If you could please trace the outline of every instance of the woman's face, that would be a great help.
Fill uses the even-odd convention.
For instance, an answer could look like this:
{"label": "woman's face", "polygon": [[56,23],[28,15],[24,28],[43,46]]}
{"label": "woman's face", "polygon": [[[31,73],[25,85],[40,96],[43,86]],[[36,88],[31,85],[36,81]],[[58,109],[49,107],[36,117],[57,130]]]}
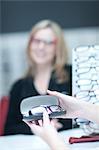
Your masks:
{"label": "woman's face", "polygon": [[51,64],[52,63],[56,53],[56,38],[53,32],[50,28],[44,28],[46,29],[42,29],[36,32],[32,40],[30,47],[31,51],[30,52],[31,57],[36,64],[39,65]]}

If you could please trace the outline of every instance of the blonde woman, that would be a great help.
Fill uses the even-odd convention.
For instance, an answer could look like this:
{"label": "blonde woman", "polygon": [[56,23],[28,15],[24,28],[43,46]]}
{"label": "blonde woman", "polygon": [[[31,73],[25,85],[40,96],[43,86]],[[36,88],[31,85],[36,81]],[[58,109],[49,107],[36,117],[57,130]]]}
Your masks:
{"label": "blonde woman", "polygon": [[[32,133],[28,126],[23,122],[22,121],[22,116],[20,113],[20,104],[23,98],[40,95],[46,95],[47,93],[47,89],[54,90],[56,90],[60,92],[64,92],[70,94],[71,94],[71,67],[67,64],[68,58],[67,49],[63,33],[63,31],[60,26],[56,23],[50,20],[43,20],[34,25],[33,27],[30,34],[27,47],[28,65],[29,66],[26,76],[16,82],[13,86],[10,93],[10,102],[8,115],[7,120],[5,127],[5,135],[12,134],[32,134]],[[65,120],[61,119],[59,119],[59,123],[55,120],[53,121],[56,121],[56,128],[61,130],[68,129],[72,128],[72,120],[70,119]]]}

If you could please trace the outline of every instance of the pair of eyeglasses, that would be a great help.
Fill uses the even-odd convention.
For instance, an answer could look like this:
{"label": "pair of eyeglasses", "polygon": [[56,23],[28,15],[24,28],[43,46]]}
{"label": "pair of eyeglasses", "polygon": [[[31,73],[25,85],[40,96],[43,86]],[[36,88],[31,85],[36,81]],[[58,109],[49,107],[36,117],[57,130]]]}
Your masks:
{"label": "pair of eyeglasses", "polygon": [[98,135],[99,135],[99,125],[94,123],[90,121],[88,123],[84,123],[82,126],[83,129],[86,134],[90,134],[95,135],[93,134]]}
{"label": "pair of eyeglasses", "polygon": [[[80,79],[85,79],[83,78],[88,79],[92,79],[94,77],[92,76],[97,76],[98,80],[99,78],[99,73],[97,72],[89,73],[91,72],[79,73],[76,72],[77,80]],[[75,82],[76,82],[76,81],[75,80]]]}
{"label": "pair of eyeglasses", "polygon": [[99,90],[97,89],[98,90],[90,91],[91,90],[87,91],[81,91],[76,93],[75,96],[79,99],[86,101],[91,101],[92,103],[99,102]]}
{"label": "pair of eyeglasses", "polygon": [[99,45],[89,45],[87,46],[80,46],[74,49],[75,53],[76,51],[78,55],[80,54],[84,54],[84,56],[86,52],[88,55],[89,51],[91,53],[97,52],[99,49]]}
{"label": "pair of eyeglasses", "polygon": [[99,84],[94,84],[84,85],[80,85],[76,84],[76,87],[81,91],[85,91],[86,90],[87,91],[99,89]]}
{"label": "pair of eyeglasses", "polygon": [[66,114],[66,111],[61,108],[61,106],[57,105],[49,105],[51,106],[47,105],[42,105],[34,107],[30,110],[29,110],[28,114],[25,115],[24,113],[23,119],[29,121],[38,120],[42,120],[43,118],[43,112],[46,110],[48,112],[49,118],[54,118],[58,116]]}
{"label": "pair of eyeglasses", "polygon": [[90,64],[90,67],[87,67],[87,64],[86,67],[77,68],[75,71],[78,73],[76,74],[80,74],[89,73],[87,72],[91,73],[95,73],[99,72],[99,66],[91,66]]}
{"label": "pair of eyeglasses", "polygon": [[99,125],[90,121],[89,121],[85,119],[76,118],[75,121],[76,121],[79,126],[80,124],[80,126],[84,131],[86,134],[90,135],[91,134],[92,135],[96,134],[94,135],[98,134],[99,136]]}
{"label": "pair of eyeglasses", "polygon": [[52,40],[45,39],[41,39],[35,38],[33,36],[32,41],[33,43],[37,45],[41,43],[44,43],[44,45],[49,45],[47,46],[51,45],[55,45],[56,43],[56,39]]}
{"label": "pair of eyeglasses", "polygon": [[83,67],[87,68],[90,68],[90,66],[94,67],[98,67],[99,66],[99,62],[97,61],[91,61],[93,62],[89,62],[85,63],[87,62],[77,63],[77,68],[85,68]]}
{"label": "pair of eyeglasses", "polygon": [[95,84],[99,84],[99,79],[79,79],[76,81],[77,85],[84,85],[87,86],[85,85]]}
{"label": "pair of eyeglasses", "polygon": [[44,105],[40,105],[42,106],[37,106],[32,108],[31,111],[29,111],[30,114],[41,113],[45,110],[50,113],[53,112],[57,111],[57,112],[63,109],[58,105],[49,105],[51,106]]}
{"label": "pair of eyeglasses", "polygon": [[93,63],[97,61],[99,61],[99,54],[95,54],[97,55],[93,55],[87,56],[88,55],[84,56],[77,57],[76,56],[75,61],[77,61],[77,63],[85,63],[83,62]]}

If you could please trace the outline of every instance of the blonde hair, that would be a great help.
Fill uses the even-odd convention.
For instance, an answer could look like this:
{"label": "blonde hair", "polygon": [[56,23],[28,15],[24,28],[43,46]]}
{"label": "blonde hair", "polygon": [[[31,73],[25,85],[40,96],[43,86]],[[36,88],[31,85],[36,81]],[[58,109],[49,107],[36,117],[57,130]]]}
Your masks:
{"label": "blonde hair", "polygon": [[57,38],[57,41],[56,46],[57,52],[55,58],[55,60],[53,64],[53,70],[55,74],[56,78],[58,82],[63,82],[64,80],[68,80],[68,74],[65,69],[64,67],[67,63],[67,58],[68,58],[66,45],[62,29],[56,22],[49,20],[43,20],[34,25],[31,31],[29,41],[28,40],[27,52],[28,58],[30,62],[29,63],[29,68],[27,74],[27,75],[31,75],[34,76],[34,74],[32,70],[34,70],[35,66],[35,64],[33,62],[33,58],[31,58],[30,51],[31,51],[30,47],[31,41],[35,33],[40,30],[46,28],[51,28]]}

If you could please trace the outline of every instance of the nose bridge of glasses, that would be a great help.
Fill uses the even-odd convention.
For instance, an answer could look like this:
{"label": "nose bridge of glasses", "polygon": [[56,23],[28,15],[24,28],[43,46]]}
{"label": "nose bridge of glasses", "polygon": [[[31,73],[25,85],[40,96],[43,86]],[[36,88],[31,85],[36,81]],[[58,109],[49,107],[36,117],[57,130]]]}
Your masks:
{"label": "nose bridge of glasses", "polygon": [[61,108],[59,105],[48,105],[44,106],[45,109],[49,109],[51,112]]}
{"label": "nose bridge of glasses", "polygon": [[46,45],[46,41],[44,40],[39,39],[38,45],[40,49],[41,48],[44,47]]}
{"label": "nose bridge of glasses", "polygon": [[35,39],[39,45],[49,45],[55,42],[53,41],[55,40],[44,39]]}
{"label": "nose bridge of glasses", "polygon": [[42,107],[43,108],[47,111],[50,111],[48,110],[52,111],[51,110],[49,105],[41,105],[37,107]]}

